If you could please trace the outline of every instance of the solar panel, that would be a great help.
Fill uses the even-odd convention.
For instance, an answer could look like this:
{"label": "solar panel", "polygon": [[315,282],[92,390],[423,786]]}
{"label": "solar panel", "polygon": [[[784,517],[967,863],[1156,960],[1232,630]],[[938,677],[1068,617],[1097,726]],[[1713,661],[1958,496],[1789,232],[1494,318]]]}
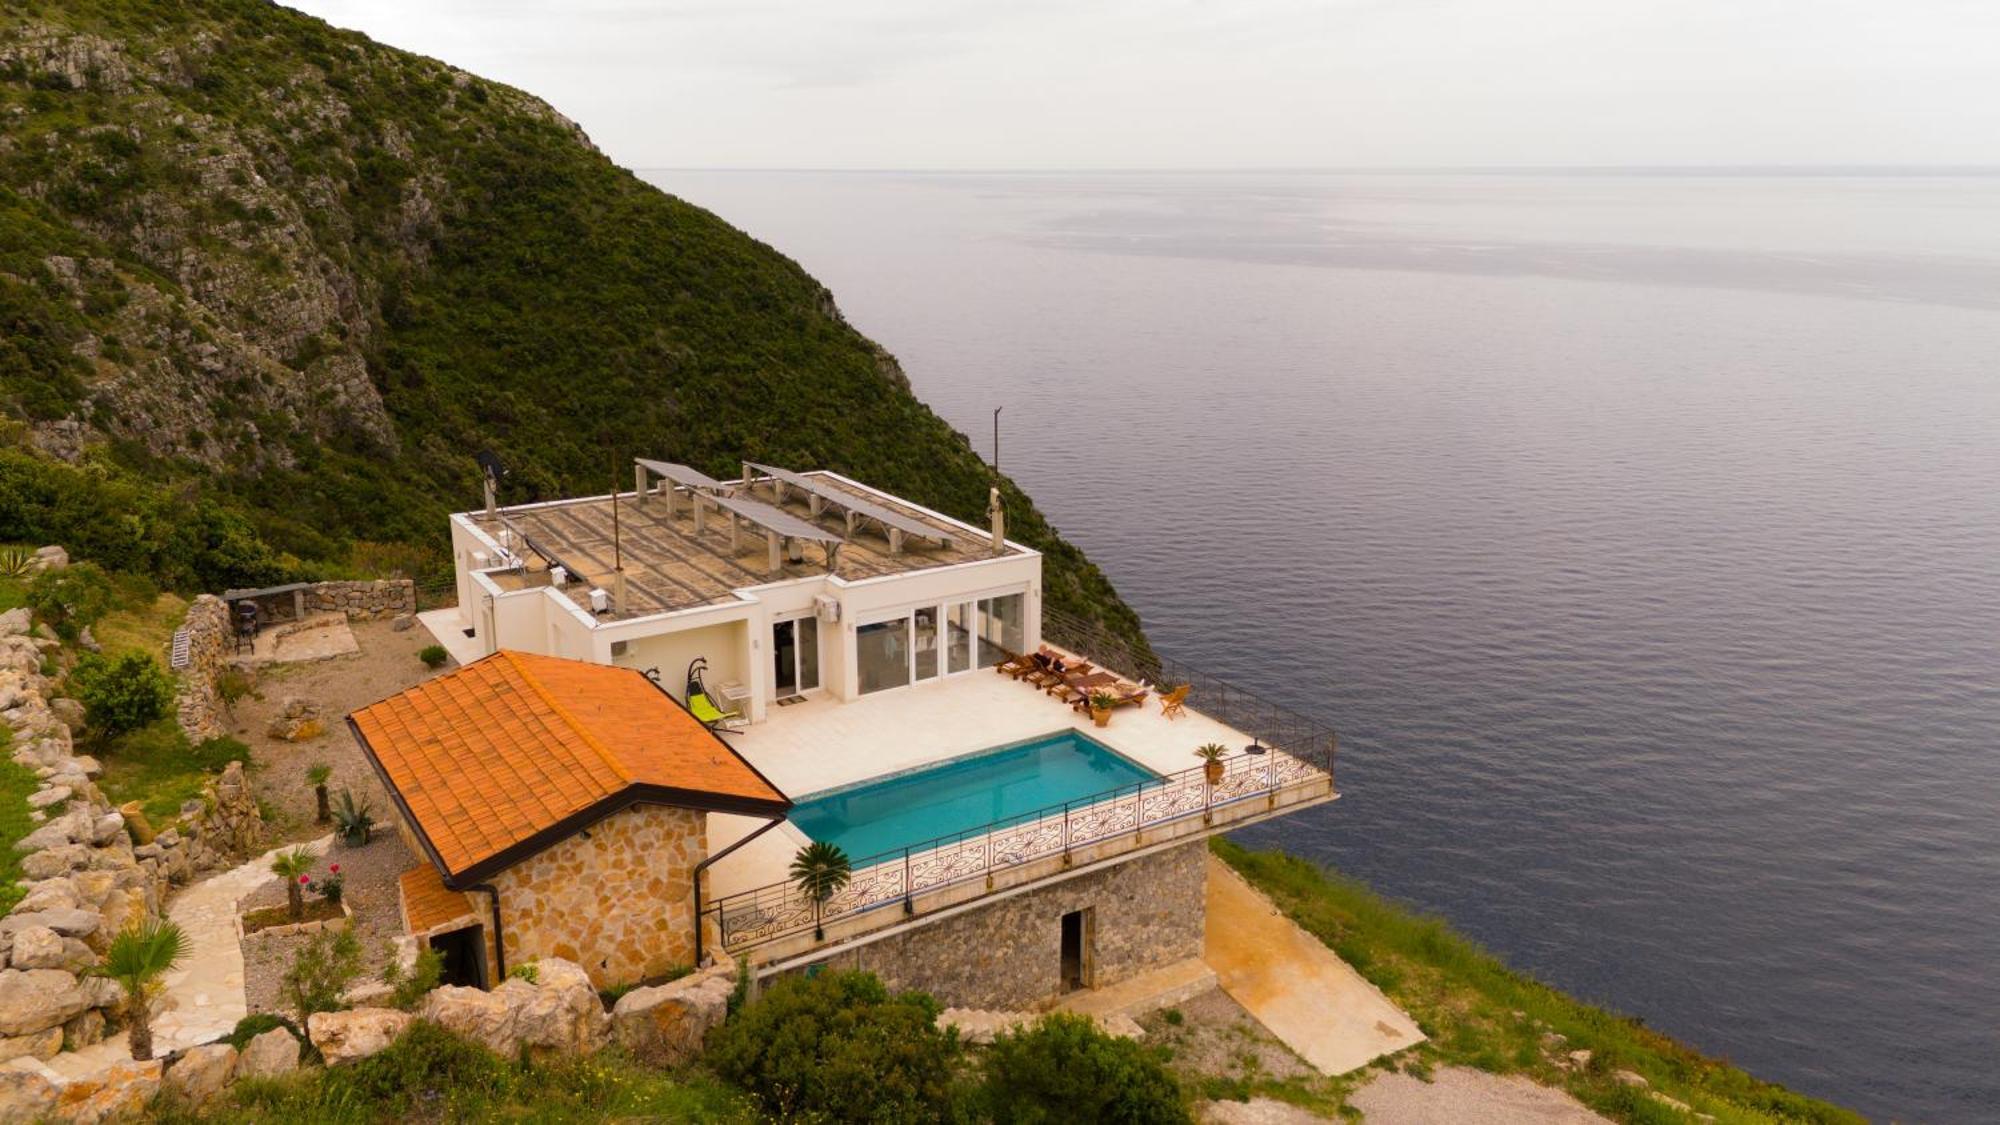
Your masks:
{"label": "solar panel", "polygon": [[838,534],[827,531],[769,504],[741,497],[718,495],[710,495],[703,498],[774,533],[788,538],[803,539],[824,543],[839,544],[842,540]]}
{"label": "solar panel", "polygon": [[744,462],[749,468],[807,492],[850,512],[906,534],[937,540],[947,545],[951,542],[950,536],[936,527],[815,479],[777,467],[751,462]]}
{"label": "solar panel", "polygon": [[726,491],[731,487],[683,464],[639,458],[635,458],[635,463],[656,475],[677,485],[713,491]]}

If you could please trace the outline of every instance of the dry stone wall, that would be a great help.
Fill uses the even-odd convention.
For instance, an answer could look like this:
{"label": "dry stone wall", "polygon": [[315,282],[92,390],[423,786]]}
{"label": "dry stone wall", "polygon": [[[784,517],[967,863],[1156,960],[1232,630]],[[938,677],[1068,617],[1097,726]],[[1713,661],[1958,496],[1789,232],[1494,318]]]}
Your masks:
{"label": "dry stone wall", "polygon": [[307,590],[306,605],[309,612],[343,612],[351,620],[387,619],[416,612],[416,599],[413,580],[407,579],[364,581],[330,581],[315,583]]}
{"label": "dry stone wall", "polygon": [[694,956],[693,869],[705,856],[705,815],[689,809],[650,805],[623,810],[492,878],[499,891],[507,966],[553,957],[578,963],[600,989],[663,975],[671,967],[692,965]]}
{"label": "dry stone wall", "polygon": [[926,991],[949,1006],[983,1009],[1027,1010],[1060,993],[1061,919],[1068,911],[1091,910],[1091,985],[1098,987],[1114,984],[1145,971],[1203,954],[1205,919],[1205,842],[1197,841],[1017,895],[830,957],[833,967],[873,971],[892,989]]}
{"label": "dry stone wall", "polygon": [[180,676],[177,699],[177,722],[190,741],[199,742],[225,734],[223,703],[218,686],[219,677],[227,668],[232,642],[232,631],[227,606],[217,596],[205,594],[195,597],[181,628],[186,644],[186,664],[178,669]]}

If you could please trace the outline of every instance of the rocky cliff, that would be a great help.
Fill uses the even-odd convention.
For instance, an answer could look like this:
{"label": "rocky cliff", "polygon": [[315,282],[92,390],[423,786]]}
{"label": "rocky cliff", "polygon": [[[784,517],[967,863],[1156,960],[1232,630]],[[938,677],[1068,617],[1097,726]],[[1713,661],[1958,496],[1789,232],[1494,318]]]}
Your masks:
{"label": "rocky cliff", "polygon": [[[608,488],[631,455],[667,456],[729,474],[739,457],[840,470],[980,523],[990,476],[967,443],[914,398],[894,359],[843,321],[829,293],[784,256],[613,165],[568,121],[531,96],[257,0],[74,0],[0,8],[0,413],[0,471],[32,481],[35,502],[0,500],[0,539],[63,540],[92,553],[91,527],[58,525],[61,493],[111,479],[176,501],[92,502],[165,521],[181,503],[214,505],[191,578],[206,583],[412,559],[379,544],[416,545],[436,560],[446,511],[477,503],[475,452],[493,448],[510,467],[507,500]],[[1055,535],[1025,496],[1006,484],[1012,533],[1050,553],[1047,593],[1054,604],[1136,633],[1137,624],[1098,571]]]}

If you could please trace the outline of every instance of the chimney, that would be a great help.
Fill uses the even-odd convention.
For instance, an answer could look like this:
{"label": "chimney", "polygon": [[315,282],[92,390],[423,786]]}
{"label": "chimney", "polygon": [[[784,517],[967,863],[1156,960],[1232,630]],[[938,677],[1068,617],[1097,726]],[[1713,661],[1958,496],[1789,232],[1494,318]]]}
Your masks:
{"label": "chimney", "polygon": [[996,556],[1005,552],[1005,521],[1004,508],[1001,502],[1000,491],[996,486],[989,489],[989,503],[988,512],[991,523],[992,551]]}
{"label": "chimney", "polygon": [[613,573],[613,595],[612,602],[614,613],[621,616],[625,614],[627,605],[626,577],[621,568]]}
{"label": "chimney", "polygon": [[485,516],[488,521],[495,519],[497,514],[497,490],[495,478],[490,470],[482,473]]}

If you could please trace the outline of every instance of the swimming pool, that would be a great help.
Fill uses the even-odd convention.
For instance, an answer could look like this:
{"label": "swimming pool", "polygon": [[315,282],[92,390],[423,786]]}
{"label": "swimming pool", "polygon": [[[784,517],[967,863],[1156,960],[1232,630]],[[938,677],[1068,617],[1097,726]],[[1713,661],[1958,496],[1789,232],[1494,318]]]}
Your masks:
{"label": "swimming pool", "polygon": [[823,794],[797,804],[788,819],[812,839],[837,844],[856,864],[883,853],[1086,798],[1159,776],[1078,732],[1065,731],[967,756],[922,770]]}

